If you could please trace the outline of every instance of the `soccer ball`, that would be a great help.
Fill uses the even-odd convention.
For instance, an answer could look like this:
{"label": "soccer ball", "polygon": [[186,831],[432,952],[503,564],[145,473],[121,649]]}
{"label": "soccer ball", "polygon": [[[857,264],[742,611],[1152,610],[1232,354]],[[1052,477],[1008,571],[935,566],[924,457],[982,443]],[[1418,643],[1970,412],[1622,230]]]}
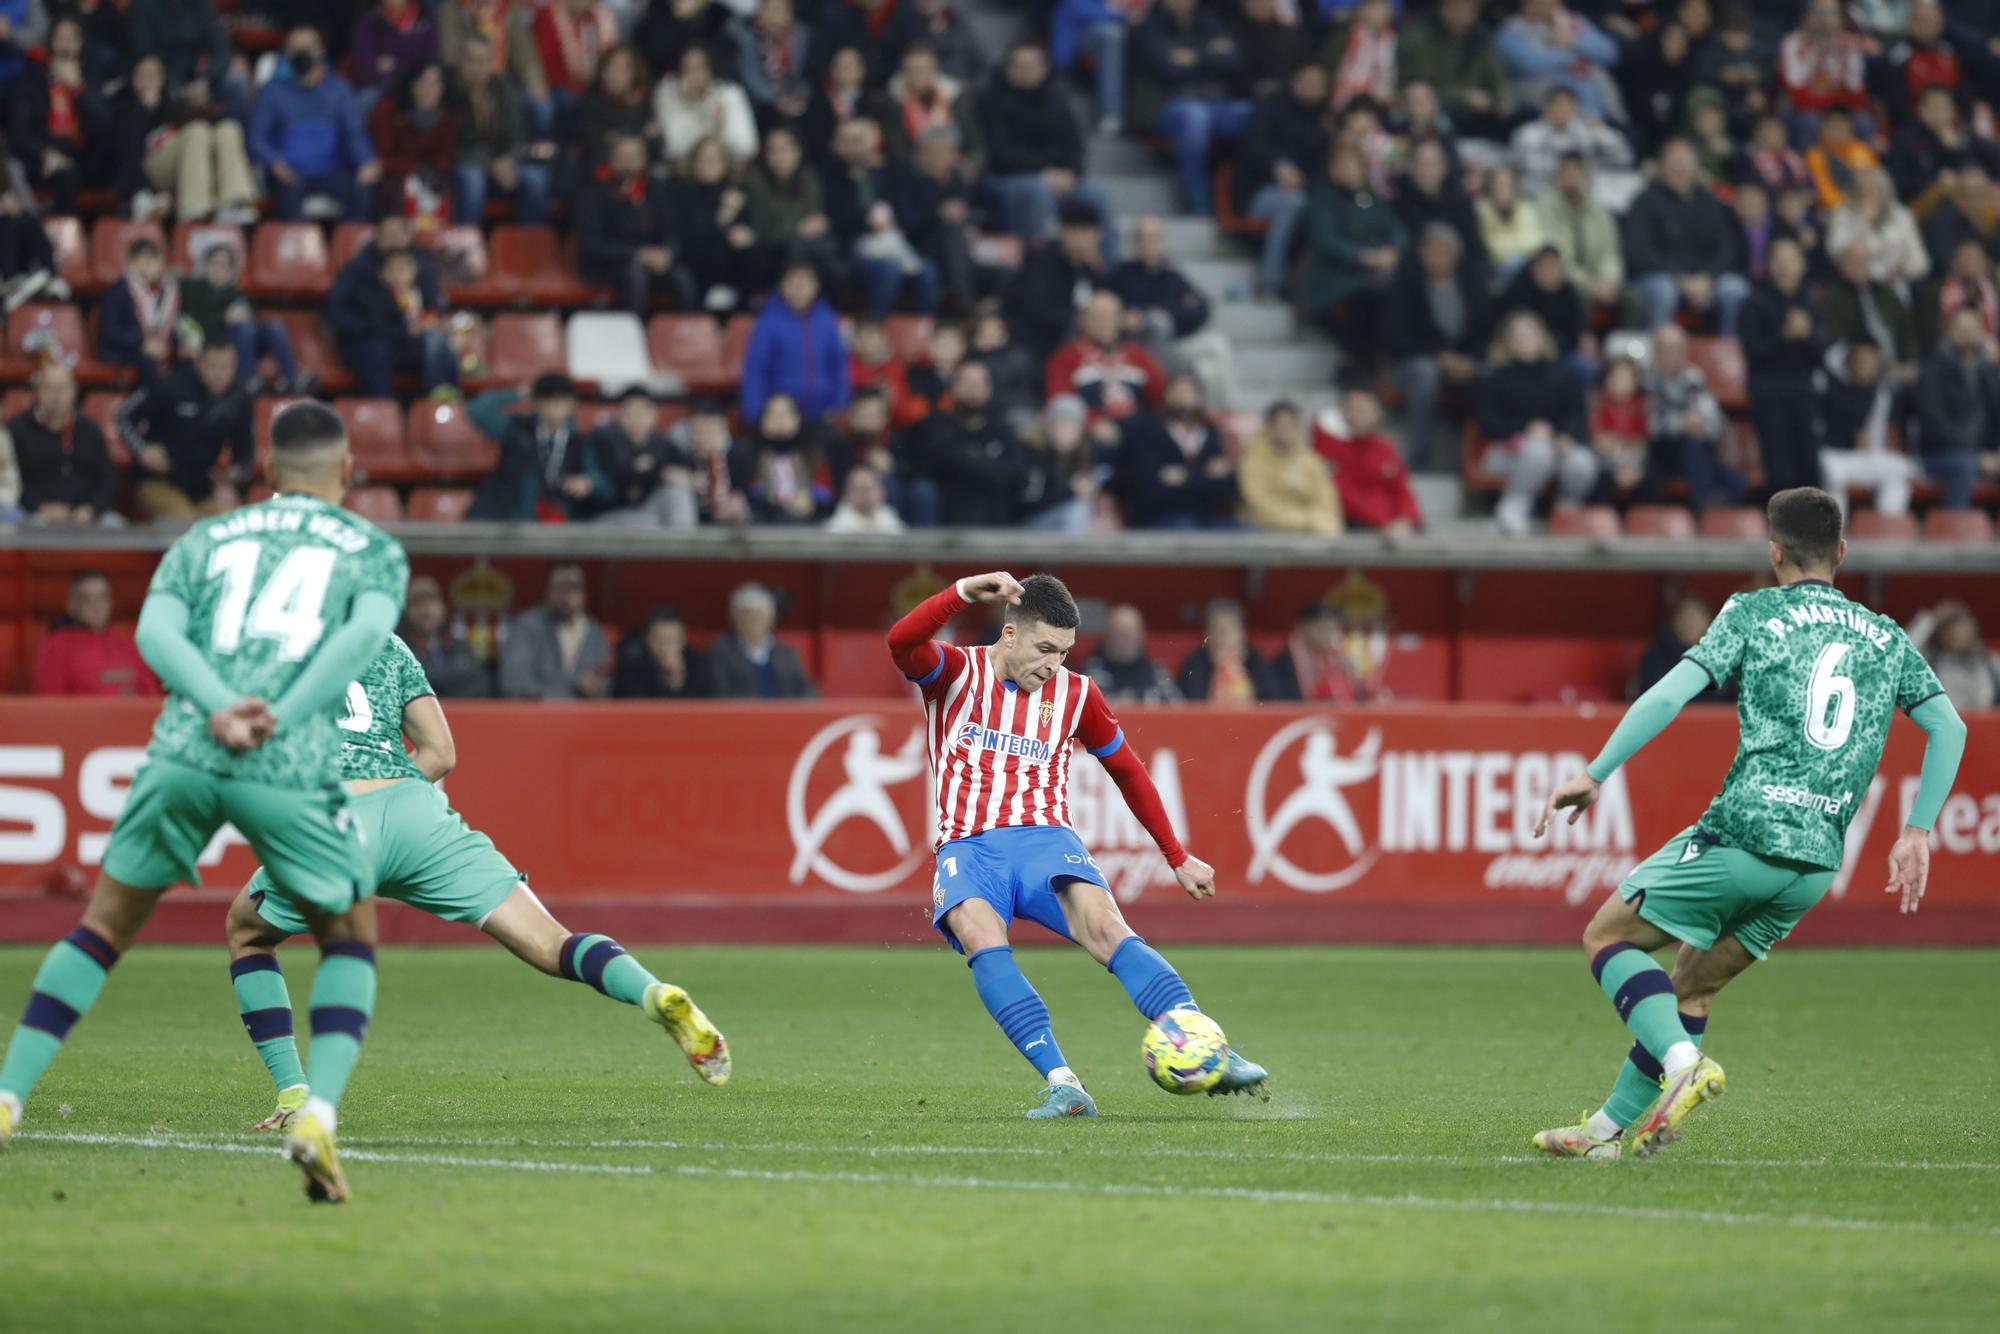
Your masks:
{"label": "soccer ball", "polygon": [[1142,1057],[1148,1074],[1159,1087],[1176,1094],[1204,1093],[1217,1085],[1228,1062],[1229,1050],[1225,1035],[1215,1021],[1197,1010],[1181,1009],[1162,1014],[1147,1030],[1142,1042]]}

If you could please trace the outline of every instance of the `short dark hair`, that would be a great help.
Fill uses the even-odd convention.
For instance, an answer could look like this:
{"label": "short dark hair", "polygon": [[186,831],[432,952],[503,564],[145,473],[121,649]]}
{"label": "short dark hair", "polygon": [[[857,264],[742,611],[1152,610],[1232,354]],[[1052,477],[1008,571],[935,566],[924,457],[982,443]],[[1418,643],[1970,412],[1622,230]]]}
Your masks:
{"label": "short dark hair", "polygon": [[538,400],[557,398],[574,398],[576,394],[574,382],[565,373],[550,371],[536,376],[531,385],[531,398]]}
{"label": "short dark hair", "polygon": [[1029,576],[1021,582],[1020,602],[1006,606],[1005,620],[1011,623],[1037,622],[1058,629],[1076,629],[1080,624],[1080,613],[1073,597],[1062,581],[1053,575],[1039,573]]}
{"label": "short dark hair", "polygon": [[343,420],[330,405],[316,400],[306,400],[287,405],[276,413],[270,424],[270,443],[275,456],[308,455],[328,448],[347,445],[347,432]]}
{"label": "short dark hair", "polygon": [[69,588],[73,591],[87,583],[95,581],[103,581],[108,582],[108,577],[103,570],[96,568],[86,568],[75,571],[72,575]]}
{"label": "short dark hair", "polygon": [[1829,570],[1837,563],[1842,531],[1842,513],[1838,503],[1828,492],[1816,487],[1796,487],[1777,492],[1768,502],[1767,515],[1771,540],[1778,546],[1788,562],[1801,569]]}
{"label": "short dark hair", "polygon": [[127,247],[127,258],[132,259],[148,254],[162,254],[160,244],[150,236],[142,235],[132,240]]}

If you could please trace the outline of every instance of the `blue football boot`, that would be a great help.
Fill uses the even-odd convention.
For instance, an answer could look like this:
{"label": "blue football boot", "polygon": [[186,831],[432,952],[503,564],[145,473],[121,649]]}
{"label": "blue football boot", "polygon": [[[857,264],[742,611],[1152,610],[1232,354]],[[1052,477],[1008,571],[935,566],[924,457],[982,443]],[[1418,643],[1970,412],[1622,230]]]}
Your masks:
{"label": "blue football boot", "polygon": [[1226,1066],[1218,1082],[1209,1092],[1209,1096],[1248,1093],[1267,1103],[1272,1096],[1268,1081],[1268,1072],[1262,1067],[1242,1057],[1235,1049],[1231,1048]]}
{"label": "blue football boot", "polygon": [[1026,1119],[1054,1119],[1068,1117],[1094,1117],[1099,1114],[1093,1098],[1081,1088],[1061,1083],[1051,1083],[1044,1088],[1035,1107],[1026,1113]]}

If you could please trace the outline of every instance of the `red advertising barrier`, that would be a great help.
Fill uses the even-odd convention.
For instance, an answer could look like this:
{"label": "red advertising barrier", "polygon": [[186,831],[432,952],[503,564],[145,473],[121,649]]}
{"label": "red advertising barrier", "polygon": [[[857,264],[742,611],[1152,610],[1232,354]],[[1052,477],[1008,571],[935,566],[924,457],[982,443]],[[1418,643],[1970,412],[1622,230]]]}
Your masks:
{"label": "red advertising barrier", "polygon": [[[1552,783],[1580,768],[1614,723],[1612,710],[1403,706],[1370,711],[1134,709],[1123,720],[1188,845],[1217,866],[1221,898],[1190,905],[1097,764],[1077,763],[1072,804],[1078,829],[1137,923],[1162,938],[1260,940],[1573,941],[1592,906],[1641,858],[1696,818],[1721,779],[1737,740],[1729,710],[1693,708],[1608,785],[1593,812],[1539,842],[1531,828]],[[918,710],[909,705],[558,706],[488,703],[452,707],[460,767],[446,782],[454,804],[525,870],[552,906],[633,938],[923,940],[929,906],[931,817]],[[0,700],[0,939],[42,938],[68,928],[77,905],[50,892],[88,879],[143,751],[153,711],[142,704]],[[1823,942],[2000,944],[2000,715],[1975,717],[1960,782],[1935,831],[1932,884],[1921,915],[1901,919],[1881,892],[1883,863],[1915,790],[1923,735],[1899,722],[1879,776],[1856,801],[1844,874],[1800,935]],[[254,869],[247,850],[225,830],[204,861],[205,894],[172,895],[159,933],[213,939],[222,897]],[[461,929],[402,915],[390,933],[407,938],[465,939]]]}

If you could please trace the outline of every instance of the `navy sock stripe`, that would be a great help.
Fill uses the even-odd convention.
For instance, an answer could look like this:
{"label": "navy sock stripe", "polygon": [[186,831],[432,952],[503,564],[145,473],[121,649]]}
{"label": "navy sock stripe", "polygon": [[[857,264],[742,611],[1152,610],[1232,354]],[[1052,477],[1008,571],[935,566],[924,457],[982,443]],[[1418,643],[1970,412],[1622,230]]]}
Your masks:
{"label": "navy sock stripe", "polygon": [[1657,1081],[1664,1075],[1663,1065],[1651,1055],[1642,1044],[1635,1042],[1628,1054],[1628,1061],[1647,1079]]}
{"label": "navy sock stripe", "polygon": [[1046,1005],[1040,1001],[1031,1000],[1017,1003],[994,1013],[995,1022],[1004,1027],[1037,1014],[1046,1016],[1048,1012]]}
{"label": "navy sock stripe", "polygon": [[31,993],[20,1022],[22,1027],[42,1031],[59,1040],[63,1040],[80,1016],[79,1011],[57,998],[44,992],[36,991]]}
{"label": "navy sock stripe", "polygon": [[1612,1000],[1621,1021],[1626,1020],[1639,1002],[1651,997],[1661,995],[1673,995],[1675,990],[1670,976],[1662,969],[1650,969],[1635,974],[1621,985]]}
{"label": "navy sock stripe", "polygon": [[597,943],[590,947],[578,964],[581,980],[603,992],[603,974],[612,960],[627,953],[617,942],[607,937],[600,937]]}
{"label": "navy sock stripe", "polygon": [[353,940],[342,940],[328,943],[322,947],[321,955],[323,960],[334,957],[346,957],[358,959],[374,966],[376,959],[374,947],[364,942]]}
{"label": "navy sock stripe", "polygon": [[89,928],[80,925],[72,929],[65,938],[68,943],[83,951],[107,971],[118,961],[119,953],[110,943]]}
{"label": "navy sock stripe", "polygon": [[229,970],[232,979],[239,978],[252,973],[262,971],[282,972],[275,954],[255,954],[231,962]]}
{"label": "navy sock stripe", "polygon": [[1175,974],[1169,973],[1162,975],[1147,986],[1140,996],[1140,1006],[1155,1015],[1173,1008],[1172,1002],[1188,994],[1188,989],[1184,981]]}
{"label": "navy sock stripe", "polygon": [[327,1034],[345,1034],[359,1041],[365,1038],[369,1020],[368,1014],[361,1009],[344,1006],[324,1006],[313,1008],[310,1013],[310,1022],[315,1036]]}
{"label": "navy sock stripe", "polygon": [[1590,965],[1593,978],[1601,983],[1602,974],[1611,959],[1623,952],[1638,948],[1630,943],[1621,942],[1606,947],[1594,956]]}
{"label": "navy sock stripe", "polygon": [[1708,1022],[1708,1015],[1693,1015],[1681,1010],[1679,1015],[1683,1028],[1691,1037],[1704,1035]]}
{"label": "navy sock stripe", "polygon": [[293,1011],[288,1007],[272,1007],[242,1013],[241,1017],[250,1040],[257,1043],[293,1036],[294,1030]]}
{"label": "navy sock stripe", "polygon": [[585,940],[589,938],[588,933],[573,933],[566,938],[559,954],[559,970],[564,978],[574,981],[580,981],[575,966],[577,951]]}

